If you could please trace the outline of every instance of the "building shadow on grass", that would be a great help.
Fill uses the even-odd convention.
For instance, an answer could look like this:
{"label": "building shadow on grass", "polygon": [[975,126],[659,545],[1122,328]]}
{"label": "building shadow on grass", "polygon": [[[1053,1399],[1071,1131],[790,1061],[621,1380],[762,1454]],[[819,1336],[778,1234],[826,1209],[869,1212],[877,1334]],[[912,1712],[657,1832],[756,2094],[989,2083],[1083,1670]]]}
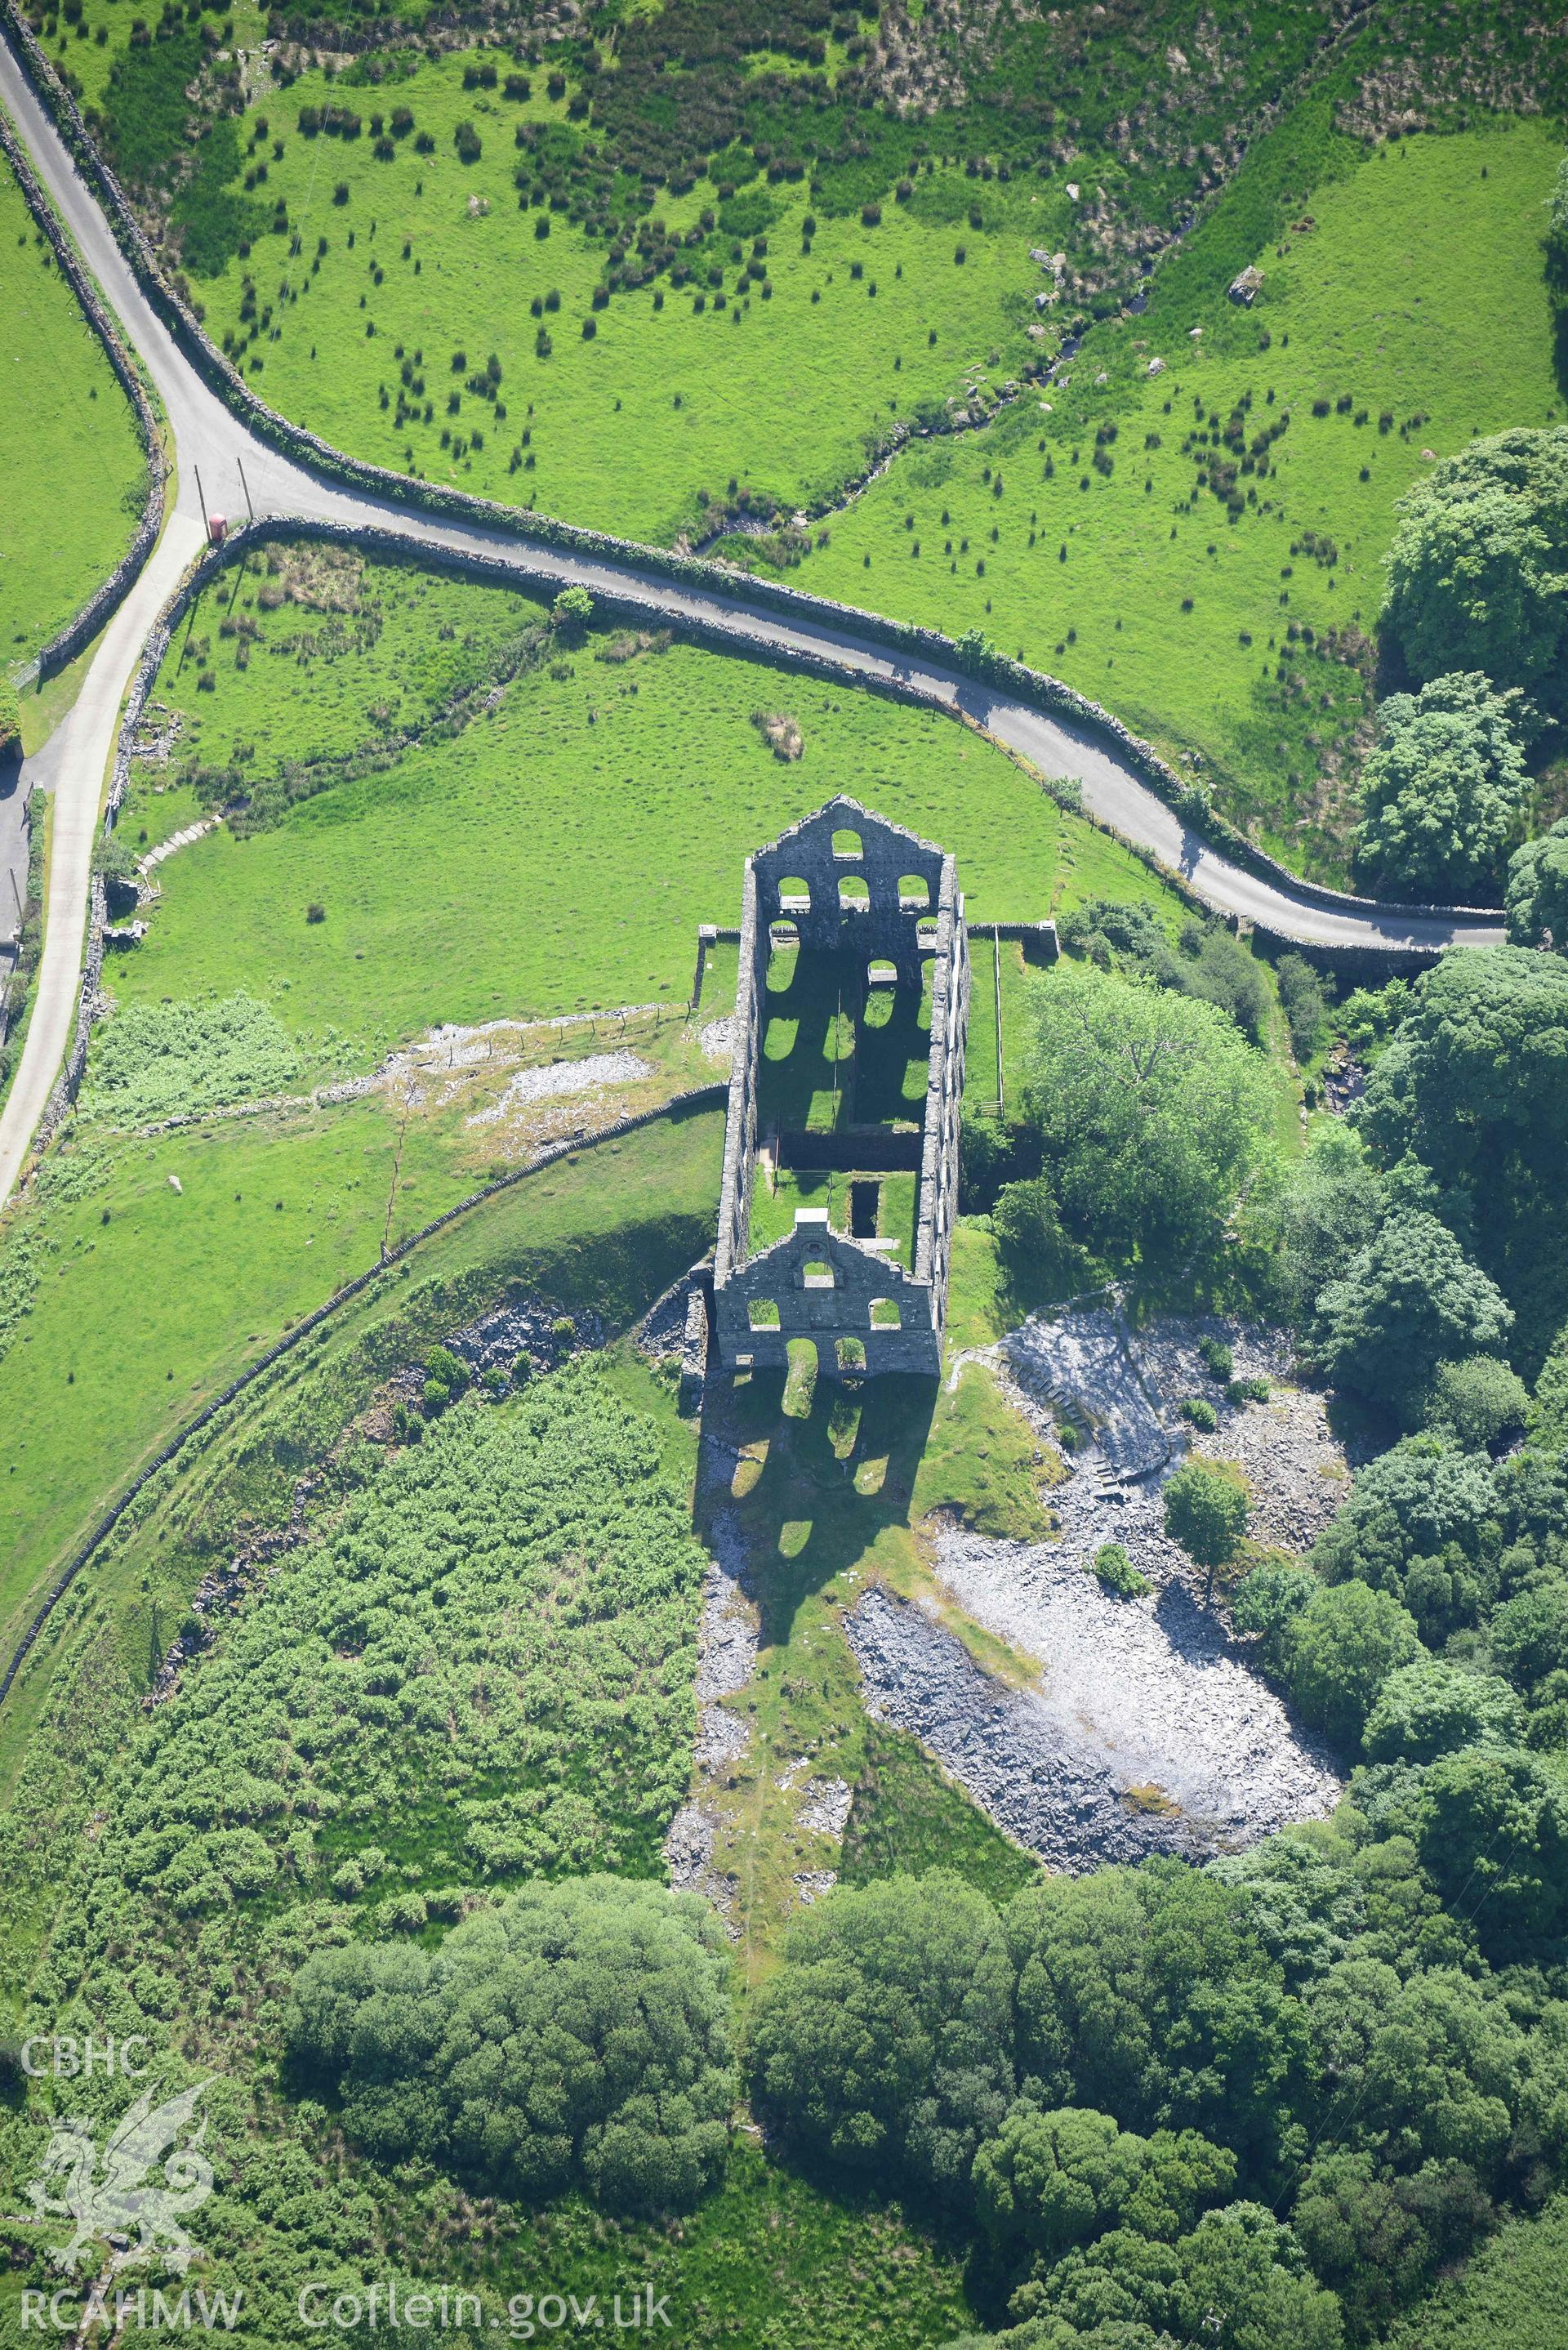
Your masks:
{"label": "building shadow on grass", "polygon": [[707,1384],[695,1516],[696,1532],[728,1566],[744,1565],[742,1579],[760,1611],[762,1643],[768,1647],[788,1641],[797,1607],[861,1559],[886,1528],[909,1524],[917,1479],[937,1399],[936,1380],[900,1375],[845,1381],[818,1377],[809,1342],[794,1342],[790,1373],[714,1374]]}

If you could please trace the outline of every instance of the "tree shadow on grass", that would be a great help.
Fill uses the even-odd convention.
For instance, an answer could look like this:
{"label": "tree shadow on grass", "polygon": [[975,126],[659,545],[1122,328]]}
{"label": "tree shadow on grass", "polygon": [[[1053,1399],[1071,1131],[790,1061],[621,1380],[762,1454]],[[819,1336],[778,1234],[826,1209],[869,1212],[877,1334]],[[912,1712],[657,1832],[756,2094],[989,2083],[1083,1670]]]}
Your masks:
{"label": "tree shadow on grass", "polygon": [[716,1376],[708,1385],[702,1430],[710,1473],[700,1479],[694,1524],[700,1536],[723,1555],[714,1521],[723,1513],[743,1539],[764,1647],[788,1642],[798,1607],[861,1559],[886,1528],[909,1524],[915,1484],[938,1397],[935,1379],[892,1375],[851,1382],[804,1376],[797,1371]]}

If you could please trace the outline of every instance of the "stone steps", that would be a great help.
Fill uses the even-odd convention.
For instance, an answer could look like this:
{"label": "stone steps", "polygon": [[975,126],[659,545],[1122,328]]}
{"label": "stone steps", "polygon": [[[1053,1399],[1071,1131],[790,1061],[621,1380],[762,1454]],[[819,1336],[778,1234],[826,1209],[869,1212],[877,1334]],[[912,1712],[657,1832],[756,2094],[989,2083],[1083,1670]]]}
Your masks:
{"label": "stone steps", "polygon": [[162,862],[181,847],[193,844],[219,827],[223,821],[222,816],[213,815],[181,829],[150,850],[138,863],[137,872],[145,879]]}

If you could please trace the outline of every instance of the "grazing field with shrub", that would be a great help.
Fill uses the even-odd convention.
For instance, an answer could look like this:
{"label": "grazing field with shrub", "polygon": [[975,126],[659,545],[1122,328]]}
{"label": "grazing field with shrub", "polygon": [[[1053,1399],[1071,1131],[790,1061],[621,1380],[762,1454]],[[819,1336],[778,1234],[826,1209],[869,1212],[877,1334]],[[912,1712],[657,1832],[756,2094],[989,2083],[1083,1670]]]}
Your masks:
{"label": "grazing field with shrub", "polygon": [[[1346,876],[1356,759],[1370,740],[1374,630],[1400,495],[1475,435],[1562,417],[1539,245],[1562,140],[1542,122],[1505,121],[1366,151],[1333,130],[1327,99],[1311,99],[1263,140],[1189,242],[1157,272],[1144,315],[1094,328],[1060,383],[1024,397],[984,434],[910,451],[844,515],[799,576],[811,588],[957,631],[971,625],[1095,696],[1172,753],[1196,749],[1216,802],[1274,851],[1334,879]],[[1251,309],[1227,301],[1227,283],[1254,262],[1264,282]],[[1456,234],[1470,257],[1463,272],[1451,266]]]}
{"label": "grazing field with shrub", "polygon": [[[114,964],[111,986],[121,1007],[241,993],[272,1007],[313,1069],[367,1067],[388,1045],[434,1023],[687,998],[698,922],[737,920],[743,856],[840,789],[956,853],[972,918],[1035,919],[1085,897],[1135,897],[1174,912],[1174,901],[1135,857],[1044,795],[1001,751],[942,717],[680,644],[606,629],[514,662],[509,650],[538,631],[545,615],[509,590],[452,588],[396,565],[365,569],[358,614],[303,618],[292,602],[265,609],[267,576],[217,581],[198,608],[188,640],[201,654],[170,653],[155,697],[184,722],[168,773],[183,817],[191,777],[207,804],[247,796],[237,820],[160,866],[161,899],[143,945]],[[750,717],[758,707],[792,712],[804,735],[801,758],[781,763]],[[120,823],[132,846],[165,823],[145,782]],[[392,682],[385,658],[422,646]],[[502,677],[493,710],[482,667],[488,657]],[[237,586],[236,637],[221,635]],[[462,663],[461,692],[452,703],[450,664]],[[450,714],[424,723],[433,701]]]}
{"label": "grazing field with shrub", "polygon": [[1168,0],[1136,24],[990,19],[979,26],[814,5],[629,13],[555,43],[534,22],[495,27],[504,46],[452,54],[416,20],[359,26],[360,54],[321,67],[331,32],[309,9],[275,15],[270,73],[235,62],[255,28],[198,11],[129,37],[118,7],[88,0],[52,43],[152,230],[223,340],[269,400],[357,452],[644,536],[696,528],[741,491],[782,520],[827,496],[913,415],[978,409],[1052,355],[1075,322],[1115,309],[1204,192],[1234,165],[1255,123],[1308,67],[1336,14],[1329,0],[1254,6],[1249,41],[1226,43],[1199,0]]}
{"label": "grazing field with shrub", "polygon": [[9,164],[0,157],[0,313],[6,320],[5,348],[0,356],[0,453],[7,486],[0,517],[0,667],[28,660],[81,606],[125,553],[146,501],[146,468],[131,410],[79,305],[26,205]]}
{"label": "grazing field with shrub", "polygon": [[[604,243],[548,207],[520,210],[514,173],[534,159],[514,142],[519,128],[540,133],[539,154],[576,152],[580,134],[543,92],[524,105],[462,86],[462,60],[452,57],[384,90],[347,90],[311,73],[259,110],[285,153],[268,161],[267,195],[286,204],[289,234],[260,234],[249,255],[194,281],[213,338],[231,348],[259,395],[336,444],[389,466],[642,539],[702,535],[742,488],[782,522],[833,494],[893,426],[982,378],[994,388],[1018,375],[1036,349],[1024,332],[1042,278],[1029,245],[1060,242],[1068,201],[1033,180],[979,189],[950,169],[868,226],[857,211],[831,214],[802,187],[755,181],[723,198],[711,179],[657,202],[666,237],[693,236],[680,263],[691,276],[600,296],[610,265]],[[371,137],[301,133],[301,112],[337,106],[366,119],[406,107],[418,128],[383,161]],[[254,112],[242,126],[246,162],[272,155]],[[471,162],[454,141],[464,122],[479,142]],[[968,226],[968,206],[983,197],[983,228]]]}
{"label": "grazing field with shrub", "polygon": [[[688,538],[902,616],[977,626],[1099,697],[1170,751],[1198,754],[1220,803],[1272,848],[1334,879],[1347,877],[1357,763],[1372,739],[1371,634],[1397,500],[1430,461],[1504,423],[1545,421],[1557,398],[1540,242],[1558,143],[1548,123],[1562,81],[1518,5],[1451,10],[1435,28],[1391,0],[1341,49],[1322,47],[1335,11],[1253,7],[1238,43],[1185,0],[1107,25],[990,23],[960,37],[940,11],[869,26],[806,6],[783,29],[741,6],[719,26],[690,9],[637,17],[548,54],[521,27],[512,47],[435,56],[411,24],[330,77],[304,46],[285,50],[247,109],[223,26],[207,16],[126,48],[118,10],[93,0],[57,43],[211,328],[268,400],[341,445],[396,467],[638,536]],[[824,511],[909,424],[923,432],[846,514]],[[1033,381],[1072,328],[1088,337],[1049,387]],[[1251,308],[1225,298],[1249,264],[1263,272]],[[1386,140],[1415,119],[1446,135]],[[1146,309],[1123,308],[1150,266]]]}

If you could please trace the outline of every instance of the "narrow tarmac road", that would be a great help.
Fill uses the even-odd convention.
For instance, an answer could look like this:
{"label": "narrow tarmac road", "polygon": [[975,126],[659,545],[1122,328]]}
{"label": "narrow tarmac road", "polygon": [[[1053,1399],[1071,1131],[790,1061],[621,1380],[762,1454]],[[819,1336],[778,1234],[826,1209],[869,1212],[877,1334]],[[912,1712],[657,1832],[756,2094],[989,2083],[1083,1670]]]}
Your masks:
{"label": "narrow tarmac road", "polygon": [[673,582],[656,572],[527,540],[501,526],[454,521],[337,485],[278,453],[243,427],[180,351],[124,260],[106,218],[6,43],[0,41],[0,94],[38,174],[157,390],[170,420],[178,470],[170,517],[151,560],[106,631],[78,703],[48,749],[55,774],[56,825],[44,953],[22,1064],[0,1119],[0,1203],[13,1190],[67,1050],[75,1015],[90,883],[91,853],[123,695],[154,619],[204,536],[203,495],[207,510],[379,528],[411,547],[477,556],[503,564],[522,584],[552,591],[569,583],[640,608],[651,621],[722,625],[738,653],[754,650],[829,662],[851,682],[889,682],[980,724],[1049,776],[1081,778],[1086,811],[1179,872],[1203,903],[1303,944],[1403,951],[1501,942],[1501,919],[1442,913],[1409,917],[1349,899],[1329,906],[1234,866],[1184,824],[1106,743],[952,670],[897,652],[861,632],[846,608],[842,625],[785,618],[761,605]]}

